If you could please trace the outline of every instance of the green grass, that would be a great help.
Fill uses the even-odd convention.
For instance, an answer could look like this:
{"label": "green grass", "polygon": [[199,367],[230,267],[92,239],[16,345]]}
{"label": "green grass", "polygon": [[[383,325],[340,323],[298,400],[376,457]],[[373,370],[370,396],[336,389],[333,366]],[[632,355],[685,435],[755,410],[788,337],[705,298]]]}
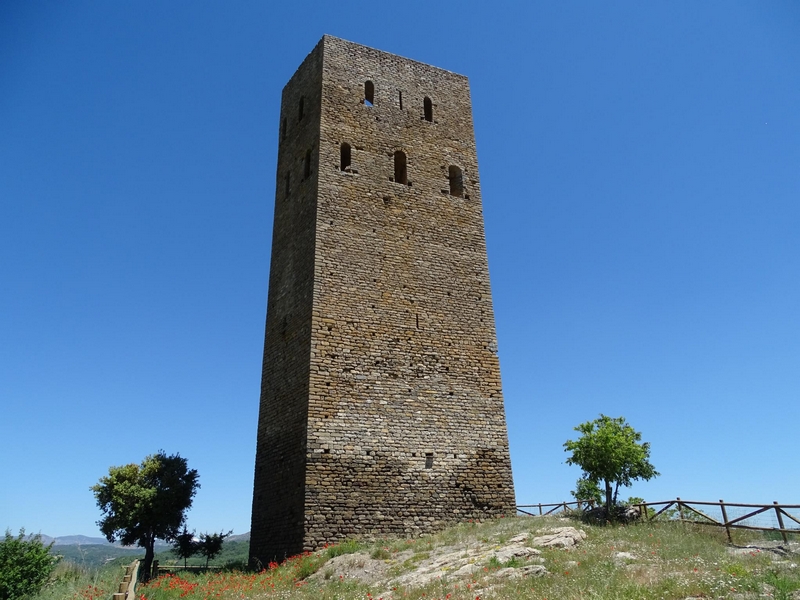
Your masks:
{"label": "green grass", "polygon": [[108,564],[102,567],[87,567],[66,561],[58,564],[50,580],[39,594],[35,596],[35,600],[107,600],[116,591],[124,573],[124,568],[121,563]]}
{"label": "green grass", "polygon": [[[767,593],[780,600],[789,600],[800,587],[800,569],[790,567],[797,559],[774,562],[765,551],[733,556],[727,551],[725,530],[673,522],[601,527],[550,518],[515,518],[457,525],[435,535],[405,540],[379,540],[371,543],[349,540],[316,553],[300,555],[261,573],[229,572],[164,576],[146,586],[140,586],[137,600],[199,600],[208,598],[247,600],[289,599],[304,600],[375,600],[392,585],[386,582],[370,586],[347,578],[341,579],[325,563],[339,555],[360,552],[386,563],[393,577],[414,569],[423,561],[436,556],[437,548],[474,544],[478,539],[496,547],[520,532],[538,533],[550,527],[572,525],[584,529],[589,537],[575,549],[541,549],[548,576],[505,581],[495,578],[501,568],[517,568],[531,563],[516,558],[506,562],[491,558],[473,576],[457,580],[446,575],[424,587],[393,590],[394,597],[410,600],[473,600],[477,597],[574,600],[682,600],[688,597],[748,599]],[[86,589],[84,578],[74,577],[70,588],[62,587],[60,594],[41,595],[35,600],[92,600],[96,599],[76,594]],[[740,545],[763,538],[757,534],[736,531],[733,543]],[[322,577],[312,582],[306,578],[320,569]],[[633,554],[633,560],[616,557],[619,551]],[[62,586],[73,576],[62,573]]]}

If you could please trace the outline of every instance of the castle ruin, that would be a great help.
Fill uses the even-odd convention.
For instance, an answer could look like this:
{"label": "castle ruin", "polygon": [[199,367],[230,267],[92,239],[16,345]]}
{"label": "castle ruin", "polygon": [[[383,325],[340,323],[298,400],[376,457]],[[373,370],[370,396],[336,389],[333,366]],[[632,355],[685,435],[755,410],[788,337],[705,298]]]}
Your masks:
{"label": "castle ruin", "polygon": [[325,35],[285,86],[282,96],[274,221],[253,500],[250,554],[263,564],[356,535],[412,535],[435,530],[455,521],[516,513],[487,262],[478,171],[468,80],[465,76]]}

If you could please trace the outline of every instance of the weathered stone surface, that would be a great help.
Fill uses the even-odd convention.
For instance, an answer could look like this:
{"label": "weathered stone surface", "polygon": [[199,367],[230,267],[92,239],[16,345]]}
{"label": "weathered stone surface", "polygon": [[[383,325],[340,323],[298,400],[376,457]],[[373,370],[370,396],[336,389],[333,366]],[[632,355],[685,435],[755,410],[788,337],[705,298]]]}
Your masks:
{"label": "weathered stone surface", "polygon": [[575,546],[586,538],[586,533],[582,530],[571,527],[560,527],[552,530],[552,533],[542,536],[535,537],[532,541],[532,545],[542,547],[559,547],[566,548]]}
{"label": "weathered stone surface", "polygon": [[628,552],[620,552],[622,551],[614,553],[613,557],[616,562],[621,562],[623,563],[628,561],[632,561],[636,559],[636,556]]}
{"label": "weathered stone surface", "polygon": [[[466,77],[325,35],[283,89],[273,235],[251,529],[251,557],[264,563],[352,536],[421,534],[455,521],[514,513],[515,506],[484,237],[481,197],[468,82]],[[366,102],[366,82],[372,82],[371,102]]]}
{"label": "weathered stone surface", "polygon": [[[513,558],[533,564],[525,564],[516,568],[506,567],[493,571],[493,576],[505,578],[512,577],[541,576],[547,572],[540,557],[541,551],[525,546],[519,542],[510,541],[495,547],[485,544],[476,544],[438,549],[434,555],[422,561],[410,572],[400,575],[392,581],[392,586],[412,588],[423,586],[440,579],[459,580],[484,570],[493,558],[499,563],[504,564]],[[383,596],[390,597],[387,591]]]}
{"label": "weathered stone surface", "polygon": [[534,548],[527,547],[520,543],[512,543],[495,552],[495,556],[499,562],[503,563],[515,558],[527,559],[533,557],[539,556],[542,552]]}
{"label": "weathered stone surface", "polygon": [[528,565],[517,568],[505,568],[498,570],[495,574],[496,578],[515,579],[519,579],[527,577],[540,577],[546,575],[548,572],[544,566],[540,565]]}
{"label": "weathered stone surface", "polygon": [[368,584],[386,579],[390,566],[387,561],[371,558],[369,554],[361,553],[348,554],[335,557],[327,562],[322,569],[308,577],[308,580],[320,583],[332,579],[355,579]]}

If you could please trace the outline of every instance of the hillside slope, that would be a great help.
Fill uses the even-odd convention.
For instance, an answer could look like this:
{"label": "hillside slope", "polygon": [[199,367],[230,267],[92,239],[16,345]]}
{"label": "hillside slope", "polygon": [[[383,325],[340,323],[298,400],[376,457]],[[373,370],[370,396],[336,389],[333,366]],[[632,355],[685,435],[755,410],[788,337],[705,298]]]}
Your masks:
{"label": "hillside slope", "polygon": [[255,574],[235,573],[163,576],[138,590],[146,600],[168,600],[180,598],[281,598],[345,600],[354,599],[424,599],[470,600],[493,598],[578,599],[683,600],[691,598],[727,598],[739,600],[762,598],[800,599],[800,543],[783,544],[745,533],[734,537],[735,546],[727,546],[723,531],[675,522],[601,527],[555,518],[524,517],[462,524],[432,536],[403,540],[350,541],[315,553],[299,556]]}

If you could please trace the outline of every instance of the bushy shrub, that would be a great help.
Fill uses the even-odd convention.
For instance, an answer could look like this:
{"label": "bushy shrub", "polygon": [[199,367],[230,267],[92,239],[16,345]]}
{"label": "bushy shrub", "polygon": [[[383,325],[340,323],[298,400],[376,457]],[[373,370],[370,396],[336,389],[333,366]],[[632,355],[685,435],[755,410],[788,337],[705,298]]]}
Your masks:
{"label": "bushy shrub", "polygon": [[44,545],[39,534],[26,538],[23,528],[15,538],[7,529],[4,541],[0,541],[0,600],[13,600],[37,593],[48,579],[55,566],[57,559],[50,554],[51,545]]}

